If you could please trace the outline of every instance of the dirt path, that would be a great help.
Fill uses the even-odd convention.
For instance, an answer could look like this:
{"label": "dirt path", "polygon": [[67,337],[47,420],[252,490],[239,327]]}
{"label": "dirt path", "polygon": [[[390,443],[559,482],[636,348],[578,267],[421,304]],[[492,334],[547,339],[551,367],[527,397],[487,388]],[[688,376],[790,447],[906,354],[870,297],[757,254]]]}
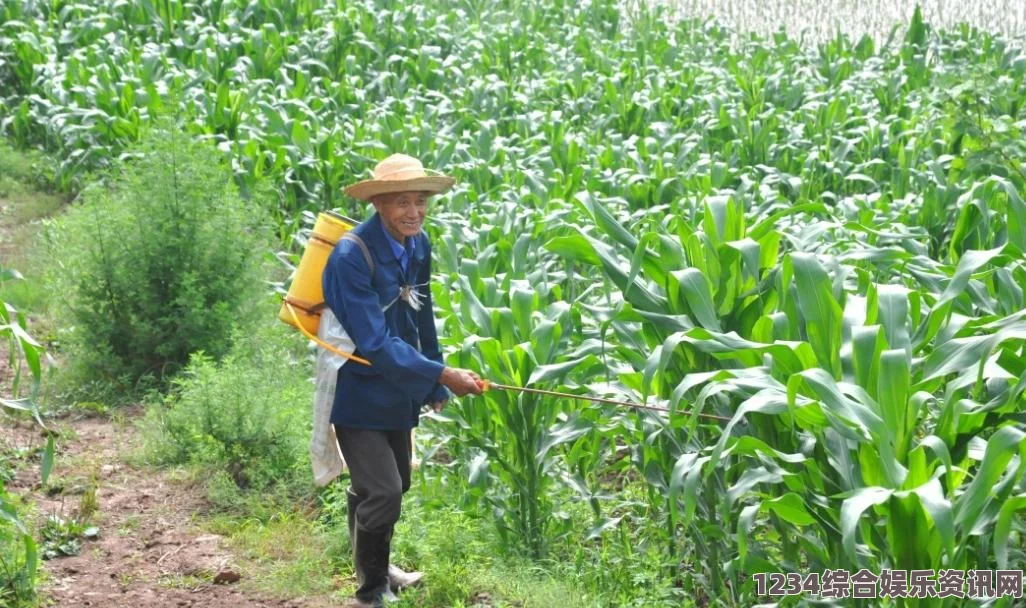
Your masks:
{"label": "dirt path", "polygon": [[[60,433],[55,465],[47,490],[39,487],[39,457],[19,469],[7,487],[36,504],[40,526],[51,514],[69,520],[91,510],[91,496],[95,490],[95,514],[87,521],[100,530],[97,538],[83,541],[79,555],[51,559],[43,562],[44,582],[40,589],[41,606],[154,608],[159,607],[300,607],[306,604],[257,596],[232,579],[243,576],[220,536],[203,533],[192,524],[189,515],[207,510],[201,489],[169,478],[166,472],[133,467],[125,459],[139,444],[132,425],[100,418],[65,418],[54,423]],[[0,451],[23,454],[44,443],[37,427],[26,421],[0,434]],[[127,419],[136,416],[139,412],[127,412]]]}

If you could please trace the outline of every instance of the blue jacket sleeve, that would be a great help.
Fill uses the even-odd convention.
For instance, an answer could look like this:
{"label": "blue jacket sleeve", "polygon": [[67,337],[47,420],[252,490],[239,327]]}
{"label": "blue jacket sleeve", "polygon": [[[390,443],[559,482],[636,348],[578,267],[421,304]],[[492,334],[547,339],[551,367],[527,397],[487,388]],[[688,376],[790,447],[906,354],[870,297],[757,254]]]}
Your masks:
{"label": "blue jacket sleeve", "polygon": [[416,348],[397,337],[390,335],[376,293],[371,284],[368,266],[359,251],[354,251],[355,244],[344,241],[331,253],[324,272],[323,281],[325,301],[340,320],[361,354],[372,363],[372,368],[417,403],[423,403],[435,389],[444,365],[421,354]]}
{"label": "blue jacket sleeve", "polygon": [[[415,284],[426,284],[426,296],[423,301],[423,305],[418,314],[418,329],[421,341],[422,353],[428,358],[444,365],[444,361],[438,341],[434,315],[433,301],[430,284],[431,280],[431,250],[426,238],[424,240],[427,250],[426,261]],[[437,384],[424,403],[432,403],[446,400],[450,398],[450,393],[443,385]]]}

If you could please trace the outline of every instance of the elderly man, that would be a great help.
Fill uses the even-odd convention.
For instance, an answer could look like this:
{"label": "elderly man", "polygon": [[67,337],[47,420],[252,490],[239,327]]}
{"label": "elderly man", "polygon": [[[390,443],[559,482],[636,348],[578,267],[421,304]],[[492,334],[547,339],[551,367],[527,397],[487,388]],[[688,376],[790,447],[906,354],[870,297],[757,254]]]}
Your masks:
{"label": "elderly man", "polygon": [[430,286],[431,246],[422,228],[431,195],[447,192],[454,182],[452,178],[428,174],[417,159],[397,153],[380,162],[374,169],[374,178],[346,187],[345,194],[372,203],[377,213],[357,227],[332,250],[323,274],[324,300],[356,345],[355,354],[371,362],[371,366],[348,364],[339,368],[331,416],[341,452],[350,470],[349,525],[358,584],[354,606],[381,606],[384,599],[394,599],[394,591],[419,582],[420,573],[406,573],[389,564],[391,538],[401,511],[401,502],[411,483],[411,430],[418,425],[420,409],[427,404],[439,411],[448,399],[450,391],[457,396],[482,393],[481,377],[470,371],[445,366],[436,335]]}

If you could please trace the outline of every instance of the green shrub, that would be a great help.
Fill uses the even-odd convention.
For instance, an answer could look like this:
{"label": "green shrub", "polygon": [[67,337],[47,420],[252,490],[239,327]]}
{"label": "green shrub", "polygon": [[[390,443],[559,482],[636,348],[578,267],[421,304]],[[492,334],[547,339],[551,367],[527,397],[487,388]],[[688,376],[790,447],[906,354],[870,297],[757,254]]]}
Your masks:
{"label": "green shrub", "polygon": [[[146,419],[149,457],[159,463],[196,465],[210,469],[210,479],[225,479],[220,473],[227,473],[240,488],[263,489],[275,484],[286,485],[298,484],[309,478],[308,443],[312,426],[311,406],[313,396],[309,363],[306,356],[296,356],[303,343],[296,333],[272,317],[252,332],[240,331],[233,350],[219,364],[203,352],[194,354],[188,366],[172,384],[172,393],[161,403],[151,405]],[[223,496],[225,488],[211,486]]]}
{"label": "green shrub", "polygon": [[54,262],[53,285],[63,301],[70,359],[83,371],[71,377],[120,380],[123,385],[151,377],[161,389],[197,350],[216,360],[229,351],[232,326],[245,320],[263,286],[260,265],[269,241],[262,225],[260,207],[242,199],[234,186],[230,169],[222,164],[215,149],[193,142],[163,121],[143,138],[120,167],[111,170],[109,181],[91,186],[82,195],[82,202],[51,226],[49,241]]}

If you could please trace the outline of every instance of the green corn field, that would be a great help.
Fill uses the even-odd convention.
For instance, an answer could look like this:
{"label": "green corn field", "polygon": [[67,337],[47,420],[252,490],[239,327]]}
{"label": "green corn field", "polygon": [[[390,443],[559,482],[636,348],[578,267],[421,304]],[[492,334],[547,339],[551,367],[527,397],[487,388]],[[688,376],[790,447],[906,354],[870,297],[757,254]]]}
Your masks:
{"label": "green corn field", "polygon": [[[432,203],[428,231],[433,243],[437,323],[448,361],[499,383],[624,400],[669,409],[667,413],[495,390],[426,417],[421,450],[428,473],[442,477],[493,526],[507,551],[542,561],[557,556],[600,571],[606,555],[634,554],[665,583],[660,602],[619,597],[612,605],[753,605],[767,600],[752,575],[847,570],[1024,570],[1026,489],[1026,49],[1015,37],[1026,23],[1021,4],[1009,2],[979,23],[936,0],[930,9],[854,15],[849,36],[844,16],[804,13],[823,30],[802,40],[789,34],[788,12],[808,2],[763,3],[748,11],[713,2],[643,3],[494,0],[440,0],[433,2],[283,0],[0,1],[0,126],[11,143],[47,149],[59,158],[58,182],[69,189],[122,154],[158,116],[173,116],[192,136],[221,150],[244,193],[267,177],[279,188],[278,206],[264,210],[276,225],[282,260],[299,261],[296,245],[321,209],[363,218],[365,210],[340,192],[390,152],[405,152],[458,179],[453,192]],[[965,599],[939,597],[884,605],[961,606]],[[1005,595],[990,605],[1011,606],[1022,600]]]}
{"label": "green corn field", "polygon": [[855,39],[867,36],[884,39],[905,28],[918,9],[924,18],[935,26],[945,28],[972,27],[1021,40],[1026,22],[1026,5],[1012,0],[992,0],[974,3],[948,2],[944,0],[865,0],[857,2],[848,0],[832,0],[828,2],[817,2],[813,0],[766,0],[762,2],[718,2],[711,0],[666,0],[673,18],[713,19],[741,35],[752,32],[762,35],[771,35],[782,31],[805,42],[820,43],[830,40],[840,31]]}

